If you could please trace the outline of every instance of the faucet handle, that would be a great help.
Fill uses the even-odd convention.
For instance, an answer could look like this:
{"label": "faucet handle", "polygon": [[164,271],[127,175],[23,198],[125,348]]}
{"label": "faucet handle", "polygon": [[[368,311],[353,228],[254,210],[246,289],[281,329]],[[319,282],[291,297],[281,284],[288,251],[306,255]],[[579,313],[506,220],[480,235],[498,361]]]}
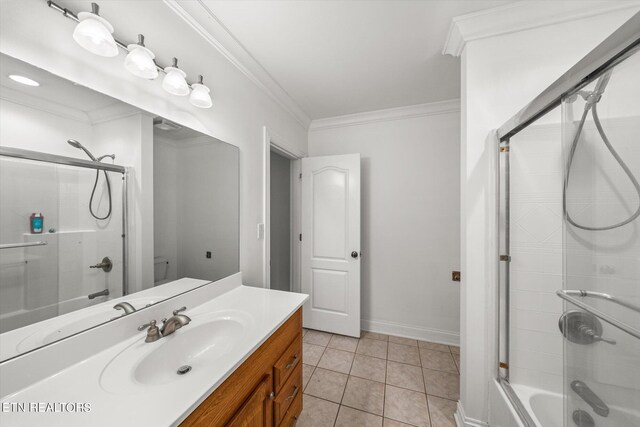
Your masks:
{"label": "faucet handle", "polygon": [[148,327],[152,327],[156,326],[156,321],[154,320],[149,321],[151,322],[142,325],[137,328],[140,331],[142,331],[148,328]]}
{"label": "faucet handle", "polygon": [[172,312],[174,316],[181,312],[185,311],[188,308],[185,306],[182,307],[177,309]]}

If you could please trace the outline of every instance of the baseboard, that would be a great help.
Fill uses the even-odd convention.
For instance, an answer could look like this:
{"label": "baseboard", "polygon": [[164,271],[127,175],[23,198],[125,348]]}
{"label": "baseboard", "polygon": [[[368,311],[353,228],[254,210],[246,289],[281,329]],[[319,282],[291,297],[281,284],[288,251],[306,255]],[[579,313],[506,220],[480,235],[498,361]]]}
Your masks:
{"label": "baseboard", "polygon": [[457,410],[454,415],[457,427],[489,427],[489,423],[475,419],[469,418],[466,415],[462,403],[458,400],[457,406]]}
{"label": "baseboard", "polygon": [[361,329],[366,331],[382,333],[386,334],[432,342],[458,346],[460,341],[459,333],[434,329],[399,323],[361,319]]}

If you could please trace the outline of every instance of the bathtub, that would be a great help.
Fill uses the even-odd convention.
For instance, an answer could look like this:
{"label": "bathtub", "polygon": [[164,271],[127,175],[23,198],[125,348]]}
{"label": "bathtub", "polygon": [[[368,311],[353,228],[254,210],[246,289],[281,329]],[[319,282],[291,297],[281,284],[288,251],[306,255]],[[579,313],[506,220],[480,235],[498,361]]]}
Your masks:
{"label": "bathtub", "polygon": [[[543,390],[517,384],[511,384],[511,386],[519,398],[522,404],[538,427],[564,427],[563,421],[564,415],[564,402],[562,394],[550,392]],[[571,402],[572,408],[570,408],[571,414],[574,410],[581,409],[589,413],[593,418],[595,422],[595,427],[640,427],[640,409],[630,409],[609,405],[610,411],[608,417],[602,417],[594,413],[586,403],[577,398]],[[568,426],[574,426],[572,419],[568,418]],[[620,387],[619,392],[624,393],[624,390]]]}
{"label": "bathtub", "polygon": [[563,404],[563,394],[549,392],[544,390],[517,384],[511,384],[512,388],[515,392],[526,410],[538,427],[563,427],[563,419],[564,415]]}

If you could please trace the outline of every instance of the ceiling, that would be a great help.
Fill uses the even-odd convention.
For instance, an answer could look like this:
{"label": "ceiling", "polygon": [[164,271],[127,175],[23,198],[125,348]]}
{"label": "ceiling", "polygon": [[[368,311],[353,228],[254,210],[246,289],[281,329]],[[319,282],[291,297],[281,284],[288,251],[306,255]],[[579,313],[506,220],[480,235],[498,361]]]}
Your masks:
{"label": "ceiling", "polygon": [[[118,111],[123,112],[138,111],[138,109],[116,99],[60,77],[10,56],[0,53],[0,86],[2,87],[3,97],[7,97],[7,89],[20,95],[21,99],[11,99],[30,106],[35,106],[28,99],[37,99],[46,101],[49,108],[57,109],[56,114],[64,113],[58,108],[63,107],[83,114],[72,116],[74,118],[91,122],[92,118],[101,119],[100,111],[104,111],[108,114]],[[177,142],[204,136],[200,132],[178,125],[178,129],[167,131],[154,127],[154,134]],[[11,80],[8,76],[14,74],[27,77],[39,83],[38,87],[27,86]],[[43,105],[38,105],[37,108],[43,108]]]}
{"label": "ceiling", "polygon": [[199,0],[208,10],[304,111],[312,119],[453,99],[460,97],[460,59],[441,54],[452,17],[504,5],[512,1],[460,0],[378,0],[356,1],[328,0],[276,0],[266,1],[244,0]]}
{"label": "ceiling", "polygon": [[[86,113],[110,107],[121,103],[120,101],[72,82],[29,64],[4,54],[0,54],[0,67],[2,71],[0,75],[0,84],[4,87],[41,99]],[[37,87],[26,86],[15,82],[7,77],[13,74],[29,77],[41,84]]]}

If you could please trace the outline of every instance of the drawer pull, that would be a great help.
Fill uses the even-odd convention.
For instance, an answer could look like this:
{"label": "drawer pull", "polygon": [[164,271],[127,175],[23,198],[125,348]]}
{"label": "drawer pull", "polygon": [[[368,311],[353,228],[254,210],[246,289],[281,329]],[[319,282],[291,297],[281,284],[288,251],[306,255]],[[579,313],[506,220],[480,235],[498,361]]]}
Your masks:
{"label": "drawer pull", "polygon": [[295,398],[298,393],[299,389],[297,385],[296,385],[292,394],[285,399],[285,401],[289,401]]}
{"label": "drawer pull", "polygon": [[285,366],[286,371],[287,370],[290,369],[295,366],[297,365],[298,359],[298,355],[294,355],[293,358],[290,363]]}
{"label": "drawer pull", "polygon": [[273,391],[269,394],[268,398],[273,401],[275,398],[275,393]]}

